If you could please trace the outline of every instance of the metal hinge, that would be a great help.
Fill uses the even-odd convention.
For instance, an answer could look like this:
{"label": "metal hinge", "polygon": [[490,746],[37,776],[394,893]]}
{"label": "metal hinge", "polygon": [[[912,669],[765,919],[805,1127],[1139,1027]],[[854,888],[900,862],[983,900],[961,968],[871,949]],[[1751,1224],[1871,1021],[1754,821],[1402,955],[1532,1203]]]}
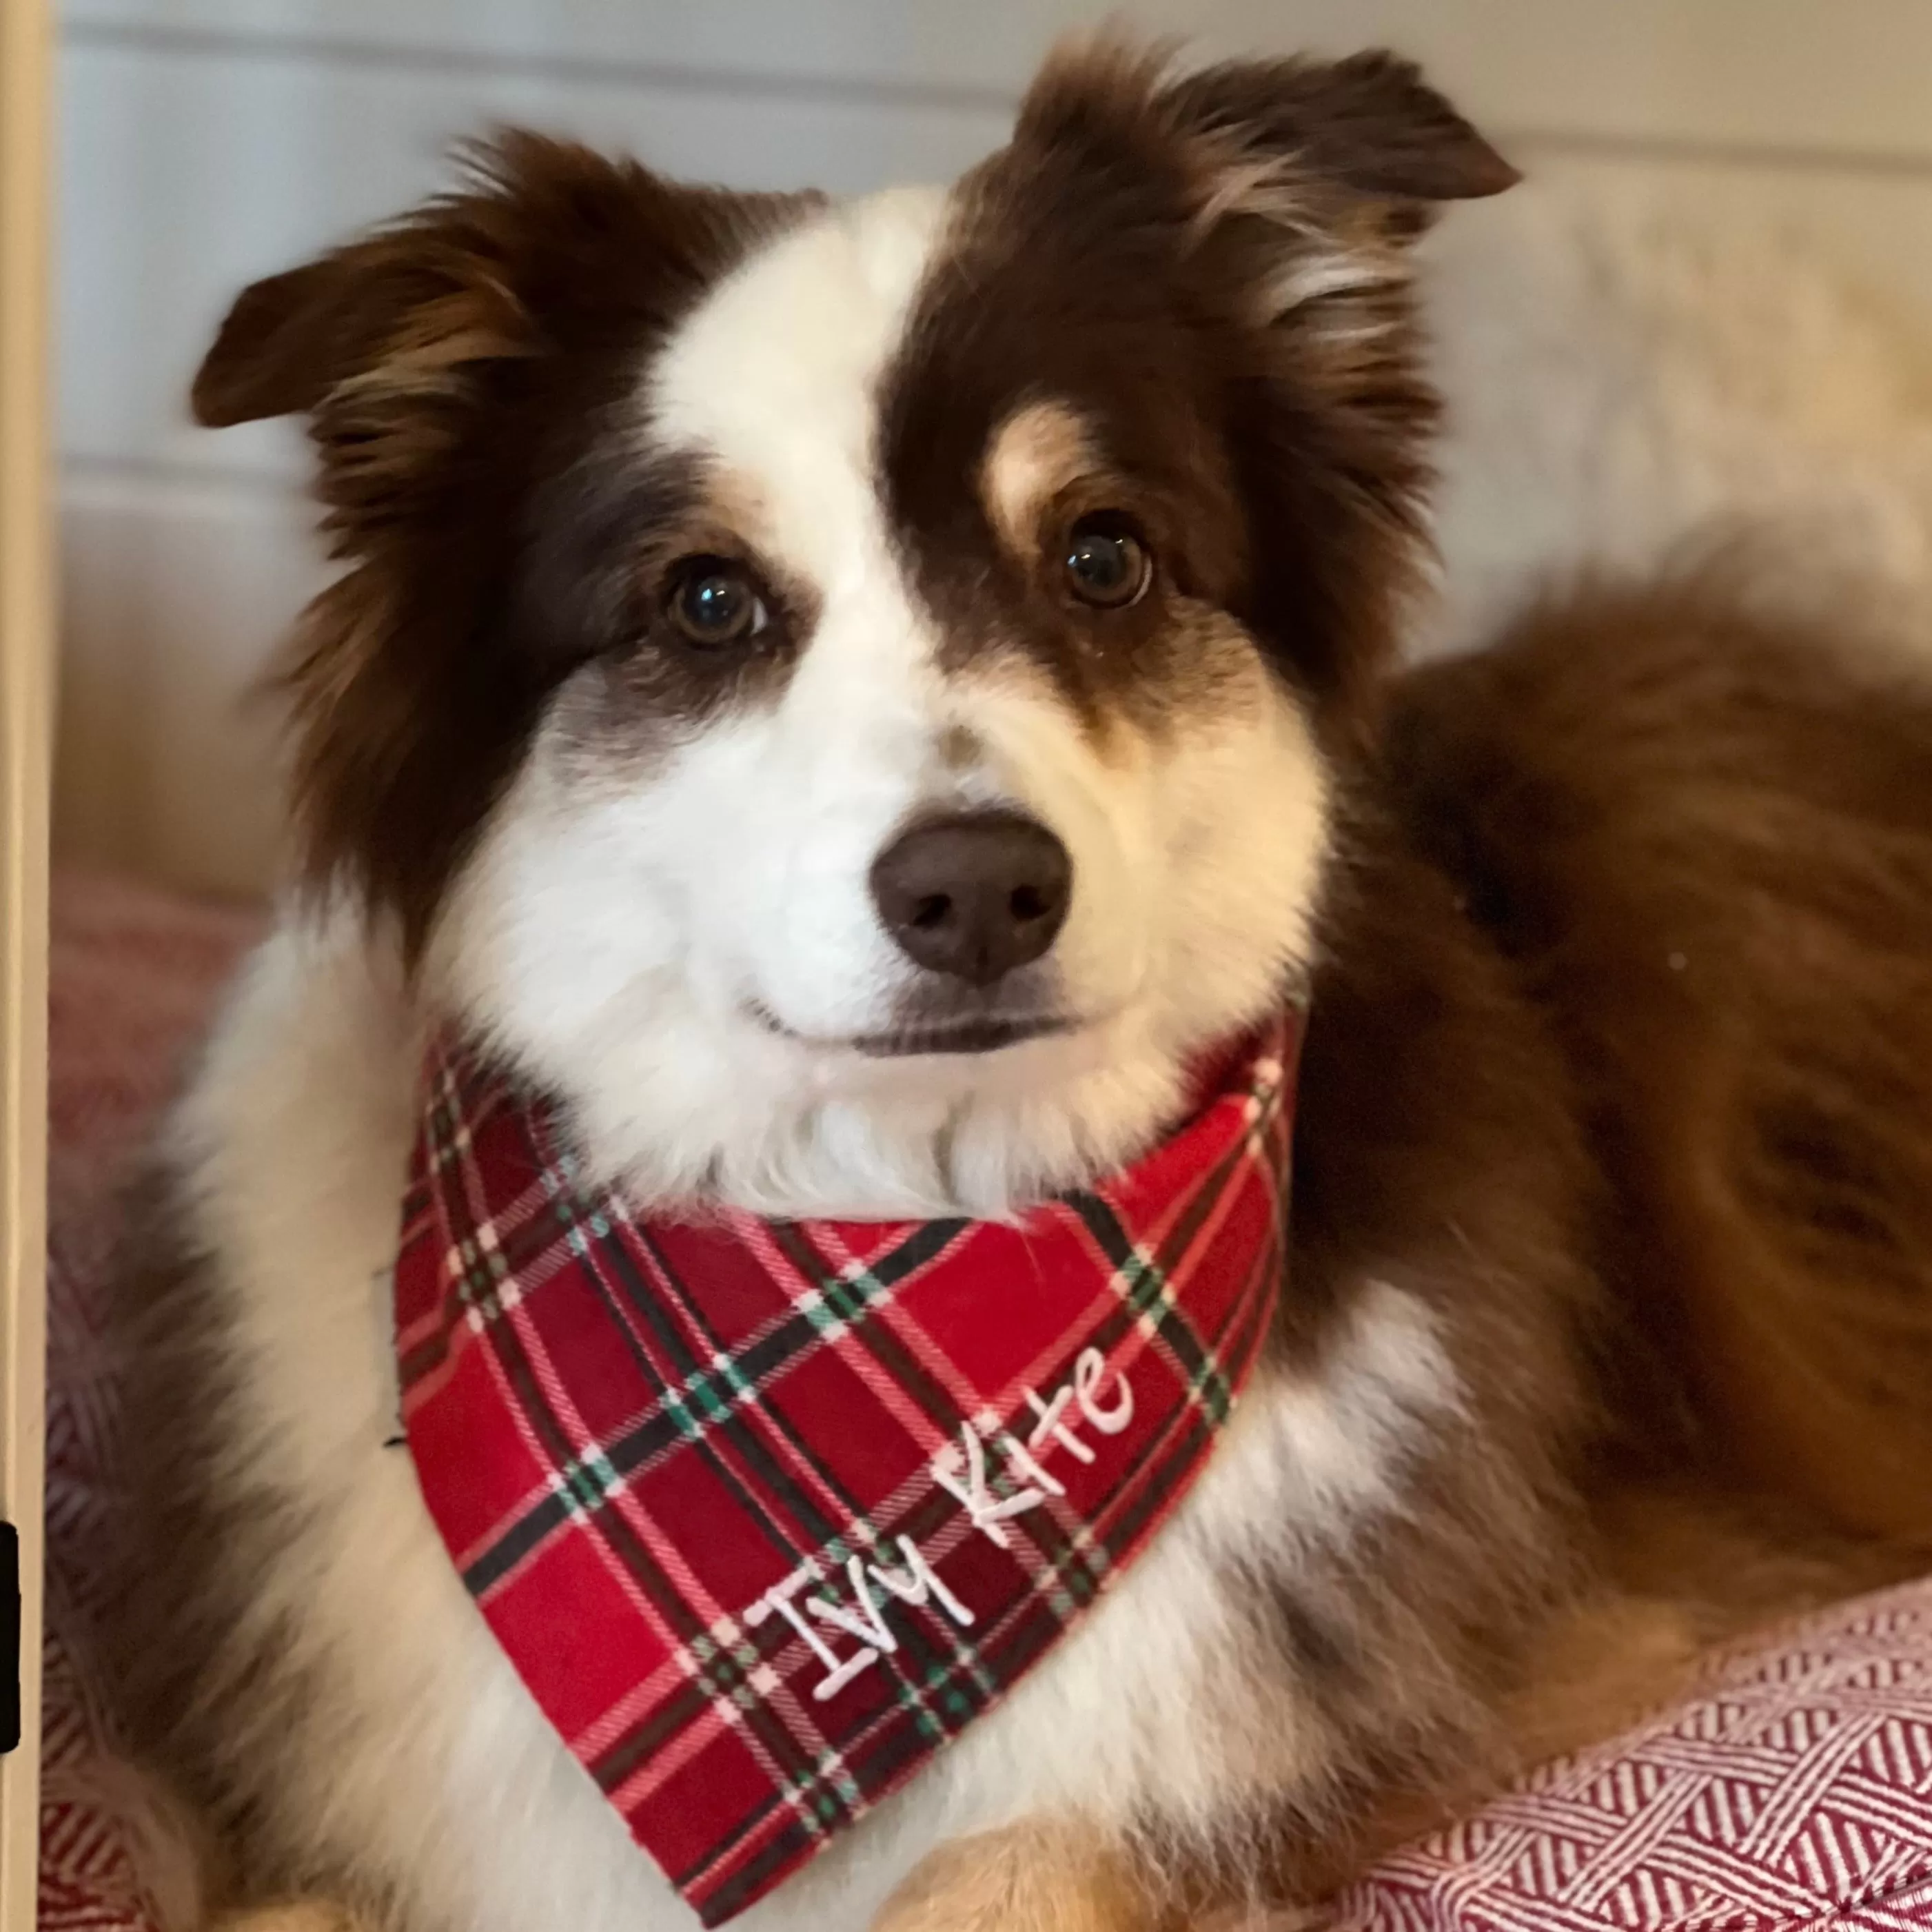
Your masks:
{"label": "metal hinge", "polygon": [[18,1532],[11,1523],[0,1523],[0,1754],[14,1750],[21,1742],[21,1602]]}

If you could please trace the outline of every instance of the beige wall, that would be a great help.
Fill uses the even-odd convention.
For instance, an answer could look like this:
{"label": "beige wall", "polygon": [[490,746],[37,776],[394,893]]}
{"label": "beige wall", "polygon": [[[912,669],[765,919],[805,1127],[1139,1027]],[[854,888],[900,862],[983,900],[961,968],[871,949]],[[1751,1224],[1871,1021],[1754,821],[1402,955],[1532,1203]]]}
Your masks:
{"label": "beige wall", "polygon": [[[59,332],[66,640],[58,814],[64,848],[197,884],[244,890],[266,876],[275,837],[264,715],[238,698],[318,570],[304,534],[295,442],[280,425],[205,435],[187,424],[179,401],[197,353],[234,290],[431,185],[446,140],[490,118],[513,117],[629,146],[666,168],[748,185],[816,182],[841,190],[948,174],[1000,139],[1012,100],[1042,47],[1061,27],[1110,11],[1222,48],[1348,47],[1384,38],[1418,52],[1519,158],[1558,190],[1790,221],[1818,233],[1932,315],[1932,8],[1918,0],[1186,0],[1103,8],[1080,0],[65,0],[61,70],[63,257]],[[1492,552],[1510,532],[1469,532]]]}

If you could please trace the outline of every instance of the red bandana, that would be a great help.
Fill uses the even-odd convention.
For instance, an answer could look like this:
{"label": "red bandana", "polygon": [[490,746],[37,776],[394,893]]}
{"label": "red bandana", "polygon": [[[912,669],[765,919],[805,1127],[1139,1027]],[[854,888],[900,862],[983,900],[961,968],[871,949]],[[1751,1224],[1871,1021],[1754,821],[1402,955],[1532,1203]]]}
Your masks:
{"label": "red bandana", "polygon": [[915,1772],[1044,1655],[1148,1542],[1203,1468],[1268,1328],[1280,1281],[1298,1020],[1288,1015],[1229,1065],[1198,1114],[1126,1171],[1033,1210],[1019,1223],[771,1222],[732,1213],[707,1226],[634,1216],[612,1190],[588,1186],[552,1118],[473,1058],[433,1051],[395,1277],[396,1339],[407,1438],[427,1504],[469,1588],[537,1702],[644,1845],[709,1925],[739,1913]]}

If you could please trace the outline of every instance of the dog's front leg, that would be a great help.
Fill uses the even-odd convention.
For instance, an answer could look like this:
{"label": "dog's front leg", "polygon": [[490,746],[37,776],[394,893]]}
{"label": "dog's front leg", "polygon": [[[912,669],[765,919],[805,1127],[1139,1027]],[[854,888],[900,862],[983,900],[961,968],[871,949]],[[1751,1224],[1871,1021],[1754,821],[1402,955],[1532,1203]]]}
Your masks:
{"label": "dog's front leg", "polygon": [[355,1908],[321,1898],[307,1898],[238,1908],[215,1919],[211,1932],[384,1932],[375,1921]]}
{"label": "dog's front leg", "polygon": [[871,1932],[1170,1932],[1170,1927],[1126,1852],[1096,1831],[1072,1823],[1040,1820],[957,1840],[940,1846],[919,1864],[874,1918]]}

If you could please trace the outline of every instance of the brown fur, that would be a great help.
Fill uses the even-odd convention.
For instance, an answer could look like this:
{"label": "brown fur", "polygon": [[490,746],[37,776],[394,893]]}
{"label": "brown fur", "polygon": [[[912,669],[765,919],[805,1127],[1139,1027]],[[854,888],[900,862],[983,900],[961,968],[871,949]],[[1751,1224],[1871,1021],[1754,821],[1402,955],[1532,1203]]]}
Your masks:
{"label": "brown fur", "polygon": [[[115,1687],[118,1725],[147,1775],[202,1829],[195,1848],[204,1910],[211,1915],[257,1895],[265,1882],[271,1897],[303,1884],[310,1874],[263,1870],[248,1793],[234,1790],[217,1769],[244,1740],[273,1739],[314,1708],[314,1691],[272,1631],[236,1643],[230,1594],[233,1552],[273,1552],[288,1532],[286,1499],[241,1477],[221,1474],[224,1412],[236,1399],[235,1378],[223,1347],[227,1293],[212,1258],[196,1249],[175,1176],[158,1169],[130,1190],[118,1269],[113,1343],[128,1366],[120,1426],[128,1448],[125,1546],[116,1550],[102,1636]],[[291,1913],[313,1912],[315,1932],[363,1932],[362,1919],[334,1906],[290,1906]],[[258,1927],[252,1913],[237,1913],[237,1932],[282,1932],[278,1906]],[[309,1918],[290,1917],[286,1932],[309,1932]]]}
{"label": "brown fur", "polygon": [[1634,1388],[1633,1428],[1724,1478],[1786,1495],[1844,1531],[1932,1540],[1932,712],[1926,678],[1874,641],[1751,614],[1721,570],[1659,587],[1585,596],[1532,613],[1491,653],[1418,676],[1403,692],[1394,770],[1420,820],[1564,1042],[1598,1158],[1617,1193],[1598,1238],[1604,1269],[1656,1347]]}
{"label": "brown fur", "polygon": [[1431,1310],[1465,1393],[1462,1414],[1436,1422],[1408,1470],[1410,1504],[1376,1531],[1370,1548],[1346,1547],[1270,1607],[1285,1669],[1312,1699],[1325,1725],[1326,1775],[1252,1824],[1276,1840],[1278,1862],[1300,1874],[1349,1857],[1366,1799],[1395,1780],[1421,1793],[1480,1764],[1492,1778],[1513,1754],[1496,1708],[1518,1685],[1523,1651],[1578,1582],[1574,1471],[1598,1420],[1582,1363],[1599,1320],[1597,1288],[1581,1258],[1592,1184],[1562,1064],[1497,959],[1466,928],[1448,884],[1408,853],[1400,824],[1359,800],[1324,917],[1326,955],[1312,986],[1299,1095],[1290,1275],[1274,1359],[1310,1373],[1371,1284],[1391,1281]]}
{"label": "brown fur", "polygon": [[[1289,1898],[1320,1896],[1400,1839],[1479,1802],[1508,1768],[1596,1740],[1672,1696],[1712,1642],[1925,1566],[1932,1476],[1932,684],[1876,640],[1753,614],[1736,581],[1712,572],[1641,589],[1553,597],[1489,652],[1406,680],[1384,753],[1365,788],[1390,814],[1358,814],[1313,995],[1298,1130],[1294,1268],[1282,1347],[1309,1348],[1364,1277],[1393,1272],[1442,1312],[1470,1397],[1471,1427],[1417,1468],[1412,1512],[1372,1552],[1379,1594],[1333,1597],[1326,1644],[1287,1643],[1283,1662],[1329,1700],[1330,1788],[1280,1804],[1274,1888]],[[1389,1600],[1415,1610],[1414,1649],[1383,1616]],[[1337,1664],[1352,1657],[1371,1695],[1352,1707]],[[1191,1888],[1203,1910],[1226,1896],[1211,1862]]]}

